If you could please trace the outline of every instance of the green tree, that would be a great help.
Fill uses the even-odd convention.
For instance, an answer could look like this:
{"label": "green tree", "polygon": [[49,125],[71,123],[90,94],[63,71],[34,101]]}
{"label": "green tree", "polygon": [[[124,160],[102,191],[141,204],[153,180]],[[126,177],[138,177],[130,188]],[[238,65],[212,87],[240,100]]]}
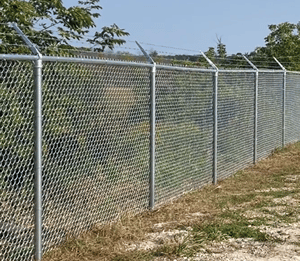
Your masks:
{"label": "green tree", "polygon": [[[0,188],[7,189],[12,187],[26,189],[25,182],[32,186],[33,130],[33,105],[33,80],[32,63],[28,61],[0,61],[0,177]],[[0,30],[1,36],[0,53],[31,53],[27,47],[22,48],[23,42],[13,29],[8,26],[8,22],[16,22],[21,29],[30,39],[34,43],[41,47],[52,47],[59,48],[58,55],[64,54],[61,48],[72,49],[72,40],[83,38],[90,28],[95,27],[94,19],[100,16],[97,10],[102,9],[97,4],[99,0],[78,1],[78,6],[68,8],[64,7],[61,0],[48,1],[44,0],[30,0],[26,1],[14,0],[0,0]],[[81,136],[77,134],[77,127],[79,120],[75,123],[76,116],[89,109],[90,104],[85,103],[87,94],[81,95],[82,88],[87,89],[87,85],[83,79],[77,88],[77,92],[72,94],[68,88],[74,89],[75,81],[80,79],[80,75],[88,75],[90,80],[96,78],[91,76],[93,68],[76,64],[50,63],[44,62],[43,67],[43,113],[44,145],[43,150],[45,162],[45,176],[52,177],[56,171],[46,166],[51,162],[58,161],[54,156],[59,154],[64,162],[64,155],[70,154],[66,148],[73,146],[75,154],[83,151],[86,145],[82,140],[86,140]],[[97,44],[101,52],[107,47],[112,49],[117,44],[123,44],[124,40],[114,38],[129,34],[116,25],[109,27],[104,27],[102,32],[98,32],[89,42]],[[104,91],[104,82],[97,84],[99,92],[98,97],[105,99],[102,95]],[[55,82],[47,81],[49,74]],[[95,110],[101,111],[98,106],[94,105]],[[102,136],[109,137],[109,131]],[[8,167],[5,162],[12,162]],[[76,172],[70,168],[74,176]],[[57,168],[61,167],[60,164],[56,164]],[[73,77],[66,77],[66,75],[73,75]],[[68,92],[62,93],[65,88]],[[55,33],[54,28],[59,29]]]}
{"label": "green tree", "polygon": [[269,25],[270,34],[265,38],[266,46],[257,48],[254,56],[257,58],[270,58],[275,57],[280,60],[287,69],[292,70],[300,70],[300,23],[294,24],[288,22],[284,22],[277,25]]}
{"label": "green tree", "polygon": [[[213,47],[209,47],[207,51],[204,53],[214,64],[215,62],[216,55],[215,48]],[[211,67],[203,56],[202,55],[198,58],[200,59],[198,60],[200,63],[209,67]]]}
{"label": "green tree", "polygon": [[227,56],[226,45],[222,43],[222,41],[221,36],[219,39],[217,36],[217,57],[223,59],[225,59]]}
{"label": "green tree", "polygon": [[153,58],[154,58],[158,56],[158,53],[155,49],[154,51],[150,52],[150,56]]}
{"label": "green tree", "polygon": [[217,62],[216,60],[217,66],[219,66],[225,68],[228,66],[227,56],[226,45],[222,43],[222,39],[218,37],[217,38]]}
{"label": "green tree", "polygon": [[[99,0],[93,0],[79,1],[77,6],[66,8],[63,4],[62,0],[31,0],[27,1],[17,0],[0,0],[0,29],[2,41],[0,52],[20,52],[24,52],[24,49],[17,48],[13,46],[24,44],[14,33],[12,29],[6,25],[10,22],[16,22],[21,29],[30,39],[34,43],[41,47],[48,47],[49,50],[57,48],[72,48],[71,41],[83,39],[90,29],[96,27],[95,19],[101,16],[98,11],[103,8],[98,4]],[[101,32],[96,32],[93,37],[87,40],[88,42],[96,45],[98,50],[103,51],[106,47],[113,49],[114,45],[121,45],[126,42],[119,37],[130,35],[129,33],[120,28],[115,24],[109,27],[103,27]],[[56,31],[52,30],[56,27]]]}
{"label": "green tree", "polygon": [[[213,47],[209,47],[205,54],[214,64],[221,65],[225,65],[227,56],[226,47],[224,43],[223,45],[221,38],[218,38],[217,36],[217,40],[218,40],[216,49]],[[202,64],[207,64],[207,63],[204,57],[200,57],[199,62],[204,63]]]}
{"label": "green tree", "polygon": [[215,48],[213,47],[209,47],[208,51],[205,52],[205,54],[210,60],[214,60],[216,56]]}

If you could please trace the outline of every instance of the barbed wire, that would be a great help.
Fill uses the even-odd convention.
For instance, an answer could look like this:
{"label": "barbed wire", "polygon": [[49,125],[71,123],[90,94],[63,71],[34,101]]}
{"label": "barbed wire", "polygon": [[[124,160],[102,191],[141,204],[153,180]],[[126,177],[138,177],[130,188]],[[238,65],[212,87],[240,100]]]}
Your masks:
{"label": "barbed wire", "polygon": [[[140,49],[136,47],[136,41],[131,40],[126,40],[125,44],[120,46],[116,46],[114,50],[109,50],[106,48],[102,51],[97,51],[98,45],[90,43],[86,40],[95,36],[87,33],[80,39],[69,39],[65,38],[60,35],[61,31],[54,27],[47,30],[51,31],[51,37],[47,37],[45,34],[44,28],[40,27],[31,28],[33,27],[21,25],[22,29],[30,30],[34,29],[35,34],[26,36],[33,42],[34,42],[42,53],[48,55],[59,55],[83,57],[91,57],[99,59],[111,59],[115,60],[126,59],[136,59],[138,62],[146,59],[145,58]],[[180,65],[192,67],[211,67],[203,57],[199,50],[195,50],[156,44],[139,41],[138,42],[142,45],[180,51],[191,52],[191,54],[183,53],[178,53],[150,48],[145,48],[145,51],[150,54],[157,63],[162,63],[180,66]],[[239,53],[221,57],[216,56],[211,57],[212,62],[219,67],[226,67],[248,69],[253,67]],[[255,66],[259,68],[280,69],[280,66],[276,63],[272,57],[256,57],[256,54],[245,54]],[[298,56],[281,56],[276,58],[285,66],[288,67],[295,65],[295,60],[301,59]],[[4,25],[11,28],[10,32],[0,32],[0,39],[7,37],[15,37],[21,42],[21,38],[8,23],[0,23],[0,25]],[[24,48],[29,50],[28,45],[17,43],[9,43],[0,41],[0,46],[15,48]],[[44,42],[53,41],[53,44],[46,46],[39,44]],[[63,49],[61,45],[65,45]],[[289,59],[293,61],[288,61]]]}
{"label": "barbed wire", "polygon": [[154,46],[162,48],[166,48],[171,49],[180,50],[194,52],[198,52],[199,54],[200,50],[195,50],[182,48],[167,46],[161,45],[151,44],[153,43],[140,42],[140,44],[148,45],[150,46]]}

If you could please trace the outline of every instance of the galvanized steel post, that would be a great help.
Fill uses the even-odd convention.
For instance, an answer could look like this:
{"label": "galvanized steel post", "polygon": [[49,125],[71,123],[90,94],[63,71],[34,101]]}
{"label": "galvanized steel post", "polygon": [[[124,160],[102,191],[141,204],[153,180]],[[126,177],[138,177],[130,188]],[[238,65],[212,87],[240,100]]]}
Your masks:
{"label": "galvanized steel post", "polygon": [[31,42],[27,37],[18,27],[15,23],[11,23],[12,27],[16,30],[19,35],[37,57],[34,61],[34,216],[35,220],[34,229],[34,250],[35,260],[39,261],[42,260],[42,56],[38,50]]}
{"label": "galvanized steel post", "polygon": [[284,148],[285,144],[285,133],[286,135],[285,131],[286,127],[285,121],[286,107],[286,74],[287,74],[286,70],[284,70],[283,83],[283,110],[282,114],[283,112],[282,123],[282,145]]}
{"label": "galvanized steel post", "polygon": [[244,55],[241,56],[251,65],[251,66],[255,71],[256,69],[255,76],[255,83],[254,102],[254,143],[253,148],[254,146],[253,155],[253,162],[255,165],[257,158],[257,143],[258,137],[257,139],[258,121],[258,91],[259,75],[259,71],[257,67]]}
{"label": "galvanized steel post", "polygon": [[282,137],[282,147],[286,146],[285,145],[285,123],[286,105],[286,75],[287,73],[285,67],[274,57],[273,57],[274,59],[282,69],[284,74],[283,75],[282,95],[283,100],[282,103]]}
{"label": "galvanized steel post", "polygon": [[257,136],[258,128],[258,92],[259,76],[259,72],[260,71],[256,70],[255,75],[255,86],[254,103],[254,148],[253,163],[255,164],[257,160],[257,146],[258,134]]}
{"label": "galvanized steel post", "polygon": [[35,206],[35,239],[35,260],[42,260],[42,60],[40,59],[35,61],[34,68],[34,108],[35,114],[34,137],[34,144],[35,148],[34,151],[34,155],[35,163],[34,161],[35,173],[35,187],[34,192],[35,198],[34,202]]}
{"label": "galvanized steel post", "polygon": [[218,128],[217,130],[218,124],[218,113],[217,109],[218,105],[218,74],[219,70],[218,69],[212,61],[201,51],[200,52],[201,54],[215,71],[214,74],[214,78],[213,83],[214,81],[213,92],[213,172],[212,174],[213,184],[217,184],[218,175],[217,170],[217,144]]}
{"label": "galvanized steel post", "polygon": [[213,100],[214,116],[214,123],[213,142],[213,183],[216,184],[217,184],[217,177],[218,179],[217,172],[217,138],[218,132],[217,128],[218,122],[218,109],[217,111],[218,103],[218,70],[216,70],[216,71],[214,74],[214,96]]}
{"label": "galvanized steel post", "polygon": [[150,86],[151,84],[150,97],[151,102],[150,111],[150,122],[151,120],[150,128],[150,180],[150,197],[149,206],[152,210],[155,204],[155,145],[156,127],[155,129],[156,121],[156,108],[155,91],[156,93],[155,84],[156,69],[156,65],[154,62],[151,71],[151,77]]}
{"label": "galvanized steel post", "polygon": [[153,209],[155,205],[155,159],[156,161],[155,154],[155,149],[156,143],[155,145],[156,129],[156,87],[155,89],[156,84],[155,80],[156,74],[156,64],[153,60],[145,51],[137,41],[136,42],[136,43],[142,52],[148,60],[153,66],[150,70],[150,165],[149,186],[149,209]]}

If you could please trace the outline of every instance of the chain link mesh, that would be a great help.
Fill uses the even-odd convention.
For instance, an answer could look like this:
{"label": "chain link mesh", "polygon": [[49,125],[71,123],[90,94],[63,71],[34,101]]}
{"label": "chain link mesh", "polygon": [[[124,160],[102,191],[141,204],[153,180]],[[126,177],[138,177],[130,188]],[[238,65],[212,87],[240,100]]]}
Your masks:
{"label": "chain link mesh", "polygon": [[233,73],[219,72],[218,85],[218,103],[217,107],[218,111],[217,160],[217,167],[218,179],[223,179],[231,175],[240,169],[252,163],[253,157],[254,129],[254,106],[255,84],[255,73],[249,73],[241,72]]}
{"label": "chain link mesh", "polygon": [[300,140],[300,74],[293,73],[287,72],[286,77],[286,98],[285,102],[286,106],[285,111],[285,143],[289,143]]}
{"label": "chain link mesh", "polygon": [[258,95],[258,143],[257,141],[258,146],[257,149],[258,159],[268,156],[275,148],[282,146],[282,137],[283,105],[283,82],[284,76],[283,72],[259,72]]}
{"label": "chain link mesh", "polygon": [[7,61],[0,61],[0,166],[0,260],[29,260],[33,253],[33,231],[34,227],[33,212],[33,201],[34,197],[33,190],[33,72],[31,62]]}
{"label": "chain link mesh", "polygon": [[[64,241],[67,236],[76,236],[96,224],[115,220],[128,211],[136,213],[147,209],[149,204],[150,124],[150,68],[140,66],[93,64],[83,59],[83,63],[43,62],[43,252]],[[155,201],[157,206],[212,181],[213,163],[213,109],[214,71],[210,72],[171,68],[157,69],[156,76],[156,150]],[[10,61],[0,60],[0,203],[0,260],[29,260],[33,258],[34,208],[33,204],[34,196],[33,168],[34,160],[33,64],[28,61]],[[218,116],[217,173],[219,180],[252,163],[254,154],[255,86],[255,72],[232,72],[220,70],[218,76]],[[282,145],[283,84],[284,72],[259,72],[258,82],[258,159],[266,156],[274,149]],[[286,72],[286,92],[285,139],[287,143],[299,140],[300,74]]]}
{"label": "chain link mesh", "polygon": [[212,163],[213,117],[212,104],[213,98],[212,94],[213,86],[213,82],[212,73],[204,73],[196,72],[168,70],[161,69],[156,72],[156,165],[155,188],[155,196],[156,204],[159,204],[190,190],[195,189],[207,183],[212,181]]}
{"label": "chain link mesh", "polygon": [[97,223],[115,219],[126,211],[136,212],[148,208],[149,180],[149,96],[149,69],[129,67],[66,63],[44,63],[43,76],[44,99],[43,103],[44,123],[43,129],[44,159],[43,168],[44,214],[43,218],[45,227],[44,241],[46,248],[58,243],[67,235],[75,236]]}

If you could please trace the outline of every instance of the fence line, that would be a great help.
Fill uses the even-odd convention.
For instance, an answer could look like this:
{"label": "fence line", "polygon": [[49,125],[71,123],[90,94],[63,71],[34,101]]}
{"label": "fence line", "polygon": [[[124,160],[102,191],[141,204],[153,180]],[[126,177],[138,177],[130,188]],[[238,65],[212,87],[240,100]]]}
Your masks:
{"label": "fence line", "polygon": [[[0,134],[0,171],[0,198],[2,206],[0,229],[3,243],[0,253],[1,260],[26,260],[34,257],[41,261],[42,253],[63,242],[67,235],[75,236],[97,223],[112,220],[129,211],[137,212],[158,206],[189,191],[222,179],[268,155],[275,148],[299,140],[300,117],[300,73],[283,70],[260,70],[255,67],[251,70],[222,70],[212,65],[212,69],[178,67],[155,64],[145,51],[150,63],[144,63],[78,58],[41,56],[37,51],[37,55],[16,55],[0,54],[0,83],[2,128]],[[31,215],[34,206],[35,212],[35,221]],[[33,187],[33,171],[35,183]],[[29,61],[34,61],[34,67]]]}

